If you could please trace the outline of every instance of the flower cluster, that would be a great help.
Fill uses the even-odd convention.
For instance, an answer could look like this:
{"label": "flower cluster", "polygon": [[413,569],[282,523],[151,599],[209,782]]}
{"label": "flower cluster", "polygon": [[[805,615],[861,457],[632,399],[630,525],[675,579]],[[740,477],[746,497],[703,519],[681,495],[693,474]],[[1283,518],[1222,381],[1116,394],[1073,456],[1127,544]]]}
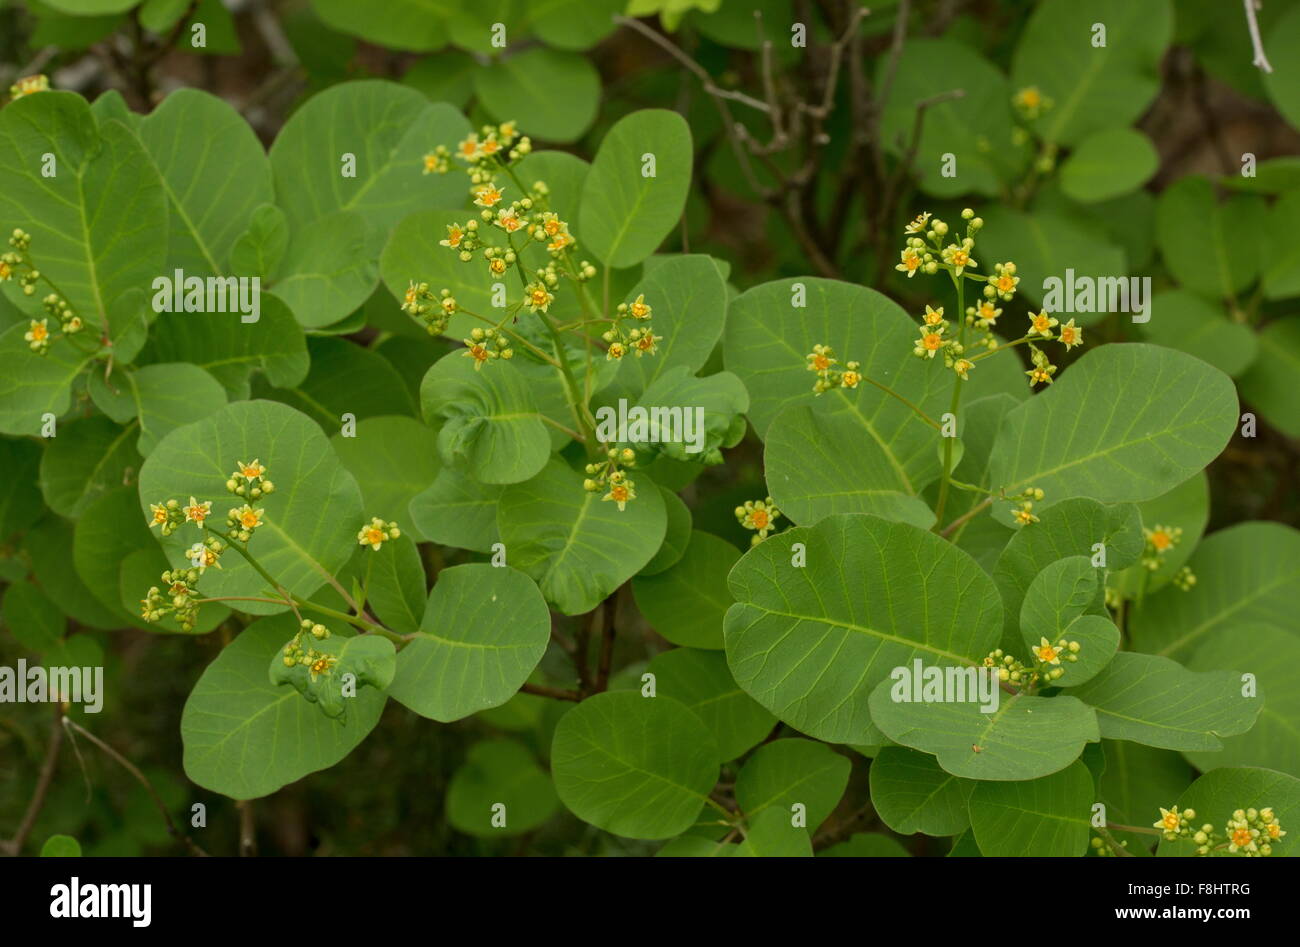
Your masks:
{"label": "flower cluster", "polygon": [[626,468],[634,467],[636,459],[634,451],[630,448],[610,448],[607,452],[605,461],[586,465],[585,471],[588,476],[582,485],[587,492],[596,493],[607,490],[601,500],[615,502],[621,512],[630,500],[635,499],[634,482],[626,473]]}
{"label": "flower cluster", "polygon": [[1045,495],[1044,491],[1039,488],[1028,488],[1021,494],[1013,498],[1017,503],[1017,508],[1011,511],[1011,515],[1018,525],[1022,527],[1038,522],[1040,518],[1032,512],[1034,501],[1042,501]]}
{"label": "flower cluster", "polygon": [[378,517],[372,517],[369,523],[362,527],[357,535],[359,544],[369,546],[372,551],[378,551],[386,540],[397,540],[402,533],[395,522],[387,522]]}
{"label": "flower cluster", "polygon": [[1040,636],[1040,643],[1030,649],[1033,660],[1029,665],[1000,649],[990,652],[982,661],[983,667],[996,668],[1000,680],[1018,686],[1029,686],[1040,682],[1049,683],[1062,677],[1065,670],[1061,665],[1063,660],[1072,663],[1077,661],[1081,646],[1079,642],[1062,638],[1053,644],[1045,637]]}
{"label": "flower cluster", "polygon": [[412,280],[405,294],[401,309],[422,322],[430,335],[440,335],[446,331],[451,317],[458,310],[458,305],[450,290],[444,288],[437,296],[431,291],[428,283],[416,283]]}
{"label": "flower cluster", "polygon": [[774,521],[782,515],[770,496],[761,501],[747,501],[741,506],[736,507],[734,512],[739,523],[745,528],[755,531],[755,535],[751,536],[751,545],[757,545],[764,540],[774,528]]}
{"label": "flower cluster", "polygon": [[[24,337],[32,351],[40,355],[45,355],[53,338],[50,326],[51,320],[56,320],[64,336],[74,335],[84,328],[83,320],[77,315],[65,297],[55,291],[45,296],[42,301],[46,314],[46,318],[30,320],[29,328]],[[12,249],[0,255],[0,282],[11,280],[16,276],[24,294],[29,296],[34,295],[37,283],[43,275],[35,266],[29,254],[31,236],[20,229],[15,229],[7,242]]]}
{"label": "flower cluster", "polygon": [[9,89],[12,100],[16,100],[25,96],[50,89],[49,78],[43,74],[37,74],[18,79]]}
{"label": "flower cluster", "polygon": [[[630,350],[638,357],[655,354],[661,337],[655,336],[649,321],[652,314],[652,307],[645,302],[644,294],[640,294],[632,303],[622,303],[617,307],[615,315],[611,321],[611,328],[603,333],[602,337],[608,345],[607,360],[619,360]],[[629,317],[634,320],[635,329],[625,330],[622,323]]]}
{"label": "flower cluster", "polygon": [[1158,570],[1163,562],[1164,555],[1176,546],[1180,540],[1183,532],[1181,528],[1164,526],[1157,524],[1149,528],[1144,527],[1143,532],[1145,544],[1141,560],[1142,565],[1152,571]]}
{"label": "flower cluster", "polygon": [[202,569],[195,567],[183,569],[167,570],[161,574],[162,588],[154,586],[149,589],[145,598],[141,600],[141,614],[146,622],[153,623],[169,614],[174,617],[183,631],[193,631],[198,616],[197,585]]}
{"label": "flower cluster", "polygon": [[477,371],[490,361],[499,358],[507,360],[513,358],[514,352],[510,347],[509,340],[498,329],[474,327],[470,333],[470,337],[463,340],[466,350],[462,353],[464,357],[473,359],[473,367]]}
{"label": "flower cluster", "polygon": [[817,377],[813,387],[814,394],[818,395],[838,387],[856,389],[863,379],[860,363],[853,361],[846,362],[842,370],[835,367],[838,362],[831,347],[823,344],[814,344],[812,352],[806,356],[807,370],[815,373]]}
{"label": "flower cluster", "polygon": [[1192,808],[1181,811],[1175,806],[1170,809],[1158,807],[1162,817],[1152,826],[1160,831],[1166,841],[1187,841],[1196,845],[1195,855],[1206,856],[1218,850],[1250,857],[1262,857],[1272,854],[1272,844],[1287,835],[1272,808],[1252,808],[1235,810],[1227,821],[1223,834],[1218,833],[1212,823],[1205,823],[1194,829],[1192,822],[1197,814]]}
{"label": "flower cluster", "polygon": [[330,637],[330,633],[324,625],[303,619],[297,634],[283,647],[282,658],[284,666],[292,668],[297,665],[307,666],[311,683],[316,682],[320,676],[330,674],[332,669],[339,661],[337,656],[324,653],[311,646],[309,641],[304,648],[303,637],[308,634],[318,640]]}

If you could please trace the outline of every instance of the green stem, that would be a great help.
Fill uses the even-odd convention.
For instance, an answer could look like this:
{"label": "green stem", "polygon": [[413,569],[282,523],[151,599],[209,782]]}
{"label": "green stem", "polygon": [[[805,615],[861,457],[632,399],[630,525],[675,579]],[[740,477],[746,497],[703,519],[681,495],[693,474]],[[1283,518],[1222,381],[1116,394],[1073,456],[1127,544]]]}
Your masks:
{"label": "green stem", "polygon": [[[954,437],[944,437],[943,474],[936,506],[936,519],[933,531],[940,531],[949,492],[953,465],[952,461]],[[965,330],[964,311],[964,282],[950,272],[957,292],[957,311],[960,328],[959,343],[964,347]],[[959,405],[964,382],[954,374],[954,387],[949,412],[955,419]]]}

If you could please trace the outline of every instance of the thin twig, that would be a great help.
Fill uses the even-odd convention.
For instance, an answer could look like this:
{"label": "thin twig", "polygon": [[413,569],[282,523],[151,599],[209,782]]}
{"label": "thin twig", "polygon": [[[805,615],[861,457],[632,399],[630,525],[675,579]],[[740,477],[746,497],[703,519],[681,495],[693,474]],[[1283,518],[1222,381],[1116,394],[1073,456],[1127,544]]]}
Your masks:
{"label": "thin twig", "polygon": [[256,827],[254,807],[252,800],[243,800],[238,803],[240,814],[240,828],[239,853],[241,857],[253,857],[257,855]]}
{"label": "thin twig", "polygon": [[58,763],[63,736],[63,709],[61,704],[56,703],[54,719],[51,730],[50,738],[34,792],[21,822],[13,838],[0,844],[8,855],[18,856],[25,844],[45,803]]}
{"label": "thin twig", "polygon": [[612,663],[612,654],[616,631],[617,610],[614,615],[605,615],[607,604],[603,602],[596,608],[596,616],[593,620],[593,629],[603,625],[601,636],[601,644],[595,689],[598,693],[607,691]]}
{"label": "thin twig", "polygon": [[129,772],[145,789],[164,819],[168,831],[171,836],[184,844],[194,854],[200,856],[210,855],[186,834],[180,831],[175,824],[163,801],[142,771],[116,750],[82,726],[65,716],[62,720],[64,726],[70,728],[84,737],[103,751]]}
{"label": "thin twig", "polygon": [[1265,53],[1255,11],[1261,7],[1260,0],[1243,0],[1245,11],[1254,52],[1253,64],[1266,73],[1272,73],[1273,69]]}

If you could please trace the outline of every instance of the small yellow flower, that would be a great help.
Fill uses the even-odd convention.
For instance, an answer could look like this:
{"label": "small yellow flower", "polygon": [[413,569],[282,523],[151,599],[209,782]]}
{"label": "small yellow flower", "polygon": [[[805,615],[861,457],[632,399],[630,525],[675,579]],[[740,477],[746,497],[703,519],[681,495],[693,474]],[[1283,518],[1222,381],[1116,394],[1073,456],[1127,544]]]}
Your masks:
{"label": "small yellow flower", "polygon": [[1155,551],[1162,553],[1176,545],[1181,536],[1182,529],[1162,526],[1158,524],[1151,528],[1143,530],[1146,538]]}
{"label": "small yellow flower", "polygon": [[842,386],[849,389],[856,389],[860,383],[862,378],[861,374],[857,371],[849,369],[843,372],[841,379]]}
{"label": "small yellow flower", "polygon": [[927,304],[925,313],[923,317],[925,325],[930,326],[940,326],[943,322],[944,308],[940,307],[936,310]]}
{"label": "small yellow flower", "polygon": [[636,495],[630,483],[611,484],[608,494],[601,498],[604,501],[612,501],[616,503],[620,511],[624,510],[628,501],[634,499]]}
{"label": "small yellow flower", "polygon": [[931,217],[931,212],[924,212],[919,214],[910,222],[905,227],[905,233],[910,234],[915,234],[924,231]]}
{"label": "small yellow flower", "polygon": [[50,87],[48,77],[42,74],[38,74],[18,79],[10,88],[12,99],[16,100],[24,96],[43,91],[48,91]]}
{"label": "small yellow flower", "polygon": [[46,342],[49,337],[46,318],[40,320],[31,320],[29,331],[25,333],[24,338],[29,342],[38,344]]}
{"label": "small yellow flower", "polygon": [[962,380],[969,380],[969,373],[974,367],[973,362],[967,359],[962,358],[956,360],[953,364],[954,371]]}
{"label": "small yellow flower", "polygon": [[11,279],[12,275],[12,267],[6,262],[0,259],[0,283]]}
{"label": "small yellow flower", "polygon": [[901,251],[901,262],[895,266],[895,269],[902,272],[906,272],[909,279],[914,276],[921,267],[923,263],[921,255],[913,248],[908,247]]}
{"label": "small yellow flower", "polygon": [[633,317],[640,320],[647,319],[652,315],[652,307],[644,302],[644,294],[640,294],[629,306],[629,311]]}
{"label": "small yellow flower", "polygon": [[979,264],[971,257],[967,246],[963,245],[950,244],[942,250],[942,258],[944,262],[954,267],[956,276],[961,276],[966,267],[974,267]]}
{"label": "small yellow flower", "polygon": [[475,189],[475,204],[482,207],[491,208],[501,201],[503,195],[501,190],[494,184],[489,183]]}
{"label": "small yellow flower", "polygon": [[1168,810],[1162,807],[1158,807],[1161,814],[1160,820],[1153,824],[1153,828],[1158,828],[1170,833],[1176,833],[1181,825],[1181,817],[1176,806]]}
{"label": "small yellow flower", "polygon": [[1033,649],[1035,655],[1040,662],[1056,665],[1061,663],[1059,656],[1063,648],[1054,646],[1044,637],[1040,637],[1040,644]]}
{"label": "small yellow flower", "polygon": [[1024,373],[1029,377],[1031,388],[1037,384],[1052,384],[1053,380],[1052,377],[1057,367],[1048,365],[1046,368],[1036,366]]}
{"label": "small yellow flower", "polygon": [[1023,502],[1019,508],[1012,511],[1012,516],[1020,526],[1026,526],[1040,521],[1038,517],[1032,513],[1032,502]]}
{"label": "small yellow flower", "polygon": [[554,235],[551,241],[546,248],[554,253],[562,250],[574,243],[574,238],[565,230]]}
{"label": "small yellow flower", "polygon": [[476,371],[481,370],[482,366],[491,358],[493,353],[485,345],[480,342],[476,342],[469,345],[463,356],[474,359],[474,368]]}
{"label": "small yellow flower", "polygon": [[626,348],[621,342],[614,342],[609,345],[607,352],[607,360],[619,360],[623,358],[626,353]]}
{"label": "small yellow flower", "polygon": [[976,309],[975,315],[982,327],[987,328],[993,326],[1003,310],[995,307],[992,302],[984,301]]}
{"label": "small yellow flower", "polygon": [[338,658],[333,655],[322,655],[312,663],[309,668],[309,675],[312,682],[315,683],[321,675],[327,675],[338,662]]}
{"label": "small yellow flower", "polygon": [[1058,338],[1064,345],[1067,351],[1078,345],[1082,345],[1083,340],[1082,336],[1083,328],[1075,326],[1073,317],[1068,322],[1060,326],[1058,333]]}
{"label": "small yellow flower", "polygon": [[184,507],[185,520],[202,526],[206,518],[210,515],[211,505],[211,501],[200,503],[191,495],[188,505]]}
{"label": "small yellow flower", "polygon": [[265,466],[260,464],[256,457],[251,463],[246,464],[242,462],[238,462],[239,475],[248,480],[262,477],[266,470]]}
{"label": "small yellow flower", "polygon": [[250,507],[246,504],[243,509],[238,512],[238,522],[242,529],[250,531],[260,526],[262,522],[263,510]]}
{"label": "small yellow flower", "polygon": [[648,355],[654,355],[657,351],[657,342],[660,339],[651,332],[647,330],[635,343],[637,356]]}
{"label": "small yellow flower", "polygon": [[447,238],[440,241],[440,245],[446,247],[454,249],[459,248],[464,238],[464,231],[459,224],[446,224]]}
{"label": "small yellow flower", "polygon": [[808,371],[823,372],[829,370],[837,361],[833,355],[833,351],[828,345],[814,344],[813,352],[806,356]]}
{"label": "small yellow flower", "polygon": [[941,329],[930,331],[923,331],[914,350],[920,357],[933,358],[937,352],[944,348],[948,343],[943,337]]}
{"label": "small yellow flower", "polygon": [[507,143],[516,137],[517,133],[517,124],[514,120],[501,123],[498,127],[498,133]]}
{"label": "small yellow flower", "polygon": [[460,158],[472,162],[477,161],[480,156],[480,148],[477,134],[471,134],[457,145],[457,153]]}
{"label": "small yellow flower", "polygon": [[165,506],[161,504],[151,504],[151,521],[150,526],[161,525],[168,521],[168,512]]}
{"label": "small yellow flower", "polygon": [[514,207],[506,209],[499,210],[496,221],[497,225],[509,233],[517,232],[523,225],[523,221]]}
{"label": "small yellow flower", "polygon": [[1059,321],[1044,309],[1038,314],[1029,313],[1031,325],[1028,335],[1037,334],[1046,339],[1053,338],[1052,328],[1058,325]]}

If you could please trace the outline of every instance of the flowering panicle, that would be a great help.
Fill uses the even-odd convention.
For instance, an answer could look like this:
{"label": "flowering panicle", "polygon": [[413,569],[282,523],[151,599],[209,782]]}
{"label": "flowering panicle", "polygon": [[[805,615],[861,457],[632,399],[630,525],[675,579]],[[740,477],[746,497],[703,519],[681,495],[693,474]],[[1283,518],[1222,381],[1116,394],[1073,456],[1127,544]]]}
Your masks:
{"label": "flowering panicle", "polygon": [[[75,312],[66,298],[57,292],[51,292],[41,300],[46,314],[45,318],[31,320],[24,338],[32,351],[39,355],[45,355],[54,339],[52,323],[57,324],[63,336],[72,336],[83,330],[84,322]],[[34,264],[29,252],[31,240],[30,234],[16,228],[7,242],[12,249],[0,255],[0,283],[16,278],[24,294],[30,296],[35,294],[37,282],[43,278],[41,272]]]}
{"label": "flowering panicle", "polygon": [[1272,845],[1287,835],[1272,807],[1236,809],[1226,822],[1222,833],[1218,832],[1212,823],[1204,823],[1198,828],[1194,827],[1195,811],[1189,808],[1181,811],[1174,805],[1169,810],[1159,806],[1160,818],[1153,825],[1166,841],[1190,842],[1196,846],[1194,855],[1205,856],[1224,851],[1249,857],[1266,857],[1273,853]]}
{"label": "flowering panicle", "polygon": [[821,344],[814,344],[812,352],[805,357],[807,370],[815,373],[817,377],[813,387],[814,394],[818,396],[835,388],[856,389],[863,380],[860,363],[856,361],[846,361],[842,370],[835,367],[839,364],[832,347]]}
{"label": "flowering panicle", "polygon": [[591,493],[606,491],[601,501],[611,501],[617,504],[619,510],[623,512],[627,503],[636,497],[634,481],[627,475],[626,470],[635,466],[636,460],[635,452],[630,448],[611,448],[607,450],[605,461],[586,465],[585,471],[587,476],[583,484],[584,489]]}
{"label": "flowering panicle", "polygon": [[982,661],[984,667],[996,669],[999,680],[1020,687],[1032,687],[1039,683],[1048,684],[1061,678],[1066,671],[1061,662],[1076,663],[1082,647],[1079,642],[1061,638],[1054,645],[1045,637],[1040,636],[1040,643],[1030,649],[1032,660],[1028,663],[1023,662],[1001,649],[990,652]]}
{"label": "flowering panicle", "polygon": [[282,649],[282,661],[285,667],[291,668],[298,665],[307,666],[311,683],[316,683],[319,677],[329,675],[339,660],[337,656],[321,652],[311,645],[311,639],[322,640],[330,637],[330,631],[322,624],[303,619],[296,634]]}
{"label": "flowering panicle", "polygon": [[198,617],[197,585],[201,572],[201,568],[191,567],[184,569],[165,570],[161,575],[162,587],[154,586],[149,589],[145,598],[141,600],[141,614],[146,622],[153,623],[171,614],[184,632],[193,631]]}
{"label": "flowering panicle", "polygon": [[508,360],[514,357],[514,351],[510,347],[508,338],[497,329],[474,327],[470,333],[470,337],[463,340],[466,348],[462,355],[473,360],[473,367],[477,371],[490,361],[498,358]]}
{"label": "flowering panicle", "polygon": [[751,545],[757,545],[764,540],[774,528],[774,521],[782,515],[771,496],[759,501],[748,501],[734,509],[735,515],[738,521],[744,528],[755,531],[755,535],[751,536]]}
{"label": "flowering panicle", "polygon": [[357,535],[359,545],[369,546],[372,551],[378,551],[386,540],[397,540],[401,536],[401,531],[395,522],[387,522],[378,517],[372,517],[369,523],[363,526]]}
{"label": "flowering panicle", "polygon": [[[651,324],[652,308],[645,300],[643,293],[630,303],[619,303],[610,324],[610,328],[602,334],[602,338],[608,345],[606,360],[620,360],[630,351],[637,357],[656,354],[658,342],[663,339],[655,335]],[[630,319],[632,328],[626,328],[624,323]]]}

